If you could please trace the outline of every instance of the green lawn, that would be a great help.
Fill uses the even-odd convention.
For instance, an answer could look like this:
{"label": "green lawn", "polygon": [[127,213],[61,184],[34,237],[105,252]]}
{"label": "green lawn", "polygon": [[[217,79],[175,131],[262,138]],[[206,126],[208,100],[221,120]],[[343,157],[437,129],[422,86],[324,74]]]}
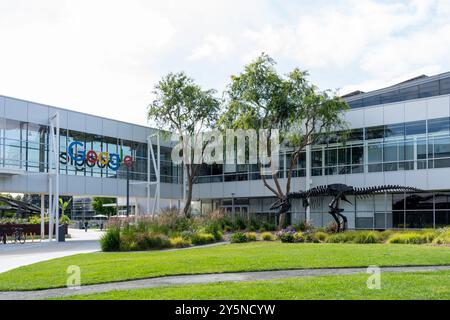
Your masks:
{"label": "green lawn", "polygon": [[67,277],[66,271],[68,266],[75,265],[81,267],[81,281],[83,285],[174,275],[266,270],[342,267],[365,267],[371,265],[385,266],[450,265],[450,248],[444,247],[405,245],[391,245],[377,244],[371,245],[349,244],[284,244],[277,242],[257,242],[246,244],[236,244],[169,252],[109,253],[95,253],[72,256],[39,263],[0,274],[0,291],[44,289],[65,286]]}
{"label": "green lawn", "polygon": [[441,299],[450,300],[450,271],[437,271],[439,272],[395,273],[384,273],[381,277],[381,290],[368,290],[366,283],[369,275],[363,274],[340,276],[326,276],[237,283],[225,283],[183,286],[109,292],[104,293],[70,297],[65,299],[88,300],[212,300],[216,299],[229,300],[331,300],[345,299],[350,300],[359,300],[382,299],[392,300],[401,299],[431,299],[436,300]]}

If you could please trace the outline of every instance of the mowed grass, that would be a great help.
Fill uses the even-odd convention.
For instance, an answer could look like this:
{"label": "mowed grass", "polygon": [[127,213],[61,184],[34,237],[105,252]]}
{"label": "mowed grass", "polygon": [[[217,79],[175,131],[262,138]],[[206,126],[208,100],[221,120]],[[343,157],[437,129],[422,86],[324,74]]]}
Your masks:
{"label": "mowed grass", "polygon": [[374,299],[387,300],[394,300],[405,299],[410,300],[419,299],[446,300],[450,299],[450,271],[438,271],[434,272],[398,273],[383,273],[381,277],[381,290],[369,290],[366,283],[370,275],[364,274],[299,278],[236,283],[221,283],[215,284],[182,286],[108,292],[104,293],[76,296],[65,298],[76,300],[212,300],[216,299],[225,300],[346,300],[370,300]]}
{"label": "mowed grass", "polygon": [[377,244],[371,245],[349,244],[284,244],[277,242],[255,242],[246,244],[235,244],[168,252],[106,253],[98,253],[84,254],[47,261],[23,267],[0,274],[0,291],[29,290],[64,287],[68,278],[67,270],[68,266],[79,266],[81,270],[81,284],[84,285],[175,275],[271,270],[314,268],[353,267],[365,267],[370,265],[389,266],[450,265],[450,247],[441,247],[409,245],[393,245]]}

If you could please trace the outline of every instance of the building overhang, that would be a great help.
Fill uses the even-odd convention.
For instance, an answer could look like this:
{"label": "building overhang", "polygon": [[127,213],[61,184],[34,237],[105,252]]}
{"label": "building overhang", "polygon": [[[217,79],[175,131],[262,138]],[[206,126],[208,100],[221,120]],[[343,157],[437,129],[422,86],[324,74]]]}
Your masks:
{"label": "building overhang", "polygon": [[22,169],[16,169],[4,168],[0,168],[0,178],[5,177],[9,177],[19,175],[24,175],[26,172],[26,170]]}

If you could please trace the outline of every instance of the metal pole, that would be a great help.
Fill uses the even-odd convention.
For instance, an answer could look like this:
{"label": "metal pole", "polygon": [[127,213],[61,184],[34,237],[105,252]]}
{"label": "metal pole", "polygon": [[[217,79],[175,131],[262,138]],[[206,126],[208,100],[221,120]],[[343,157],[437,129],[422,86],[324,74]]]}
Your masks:
{"label": "metal pole", "polygon": [[127,166],[127,180],[126,197],[126,216],[128,217],[130,213],[129,203],[130,189],[129,191],[130,179],[130,169],[128,165]]}
{"label": "metal pole", "polygon": [[[150,197],[151,189],[150,191],[151,181],[151,152],[150,148],[152,148],[151,136],[148,136],[147,139],[147,199],[146,203],[147,205],[147,209],[146,207],[147,214],[150,213]],[[152,214],[154,217],[154,212]]]}
{"label": "metal pole", "polygon": [[41,218],[41,240],[44,240],[45,238],[45,194],[41,194],[41,212],[40,210]]}
{"label": "metal pole", "polygon": [[59,113],[57,112],[54,119],[55,119],[56,125],[56,134],[55,138],[56,138],[54,146],[54,150],[55,172],[55,201],[54,206],[55,204],[56,226],[56,241],[59,242],[59,187],[59,158],[60,146],[59,148],[60,142],[60,136],[59,117]]}
{"label": "metal pole", "polygon": [[234,195],[236,194],[232,193],[231,192],[232,200],[232,211],[233,219],[234,223],[236,221],[235,206]]}
{"label": "metal pole", "polygon": [[156,209],[159,213],[160,207],[160,187],[161,177],[160,179],[161,173],[161,158],[160,153],[161,155],[160,141],[160,137],[158,132],[157,137],[157,152],[158,156],[157,163],[157,175],[156,180],[157,178],[157,182],[156,189],[157,187],[156,194],[156,199],[157,205]]}
{"label": "metal pole", "polygon": [[53,176],[49,175],[49,238],[48,238],[51,243],[53,236],[53,196],[52,177]]}

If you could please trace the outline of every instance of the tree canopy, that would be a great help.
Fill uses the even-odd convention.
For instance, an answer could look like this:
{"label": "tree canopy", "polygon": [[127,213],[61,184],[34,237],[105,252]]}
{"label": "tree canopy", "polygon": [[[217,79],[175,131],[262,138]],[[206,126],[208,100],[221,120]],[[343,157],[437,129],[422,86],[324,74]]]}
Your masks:
{"label": "tree canopy", "polygon": [[[301,152],[305,150],[306,146],[314,144],[323,134],[346,128],[346,123],[343,119],[343,114],[349,106],[332,91],[321,91],[308,81],[308,73],[297,68],[283,76],[278,74],[275,68],[275,61],[266,54],[263,54],[254,61],[245,67],[242,73],[231,78],[231,82],[226,92],[226,109],[219,122],[220,126],[235,129],[279,129],[279,144],[290,150],[290,163],[286,169],[287,174],[282,184],[278,172],[272,171],[272,185],[263,173],[261,176],[264,184],[277,198],[282,198],[291,191],[291,185],[292,173],[296,166]],[[284,221],[283,212],[279,223]]]}
{"label": "tree canopy", "polygon": [[194,164],[194,151],[188,152],[187,146],[192,144],[191,138],[196,139],[195,143],[199,143],[197,139],[204,130],[210,129],[214,126],[219,114],[220,106],[220,100],[215,97],[216,91],[211,89],[205,91],[183,72],[178,73],[170,73],[164,77],[159,82],[155,87],[153,93],[155,97],[153,101],[148,108],[148,119],[153,121],[160,129],[164,129],[176,134],[183,140],[183,169],[186,174],[187,180],[186,199],[183,211],[186,216],[190,216],[190,210],[192,198],[192,191],[195,178],[198,175],[200,164]]}

